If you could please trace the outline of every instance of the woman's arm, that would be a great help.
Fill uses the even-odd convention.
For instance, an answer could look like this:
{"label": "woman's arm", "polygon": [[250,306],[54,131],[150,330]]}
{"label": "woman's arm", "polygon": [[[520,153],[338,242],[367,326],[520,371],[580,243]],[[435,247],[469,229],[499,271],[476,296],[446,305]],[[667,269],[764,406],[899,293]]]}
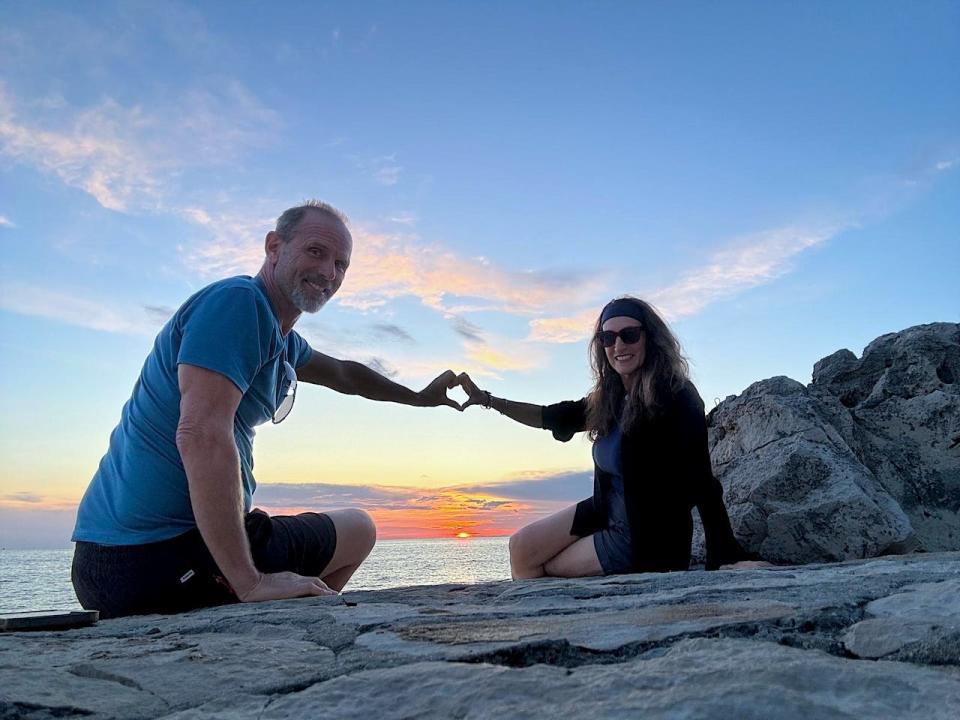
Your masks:
{"label": "woman's arm", "polygon": [[457,379],[460,385],[470,398],[463,406],[464,410],[471,405],[480,405],[484,407],[491,407],[507,417],[519,423],[536,428],[543,428],[543,406],[515,401],[493,396],[487,391],[481,390],[472,380],[467,373],[461,373]]}
{"label": "woman's arm", "polygon": [[721,566],[759,558],[755,554],[745,551],[735,538],[723,499],[723,488],[712,472],[708,447],[706,423],[702,401],[692,385],[688,385],[678,393],[675,420],[678,437],[676,462],[681,476],[692,485],[693,495],[704,529],[706,545],[706,569],[711,570]]}

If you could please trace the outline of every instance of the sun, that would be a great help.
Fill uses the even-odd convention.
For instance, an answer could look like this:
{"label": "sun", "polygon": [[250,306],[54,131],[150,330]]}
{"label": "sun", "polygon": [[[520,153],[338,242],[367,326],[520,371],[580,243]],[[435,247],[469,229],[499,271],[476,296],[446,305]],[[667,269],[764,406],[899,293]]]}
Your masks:
{"label": "sun", "polygon": [[460,531],[462,532],[457,533],[455,537],[463,539],[472,537],[471,536],[471,534],[466,532]]}

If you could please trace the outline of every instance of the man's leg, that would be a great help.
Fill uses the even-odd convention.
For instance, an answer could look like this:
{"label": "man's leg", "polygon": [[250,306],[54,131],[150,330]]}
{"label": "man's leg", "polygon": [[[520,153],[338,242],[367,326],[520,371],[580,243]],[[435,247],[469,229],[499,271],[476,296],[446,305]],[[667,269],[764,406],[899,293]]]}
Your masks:
{"label": "man's leg", "polygon": [[353,574],[370,553],[376,541],[376,527],[368,513],[358,509],[345,509],[325,513],[333,522],[336,529],[336,545],[332,558],[320,574],[321,578],[331,589],[341,591]]}
{"label": "man's leg", "polygon": [[376,539],[376,530],[373,521],[365,511],[354,509],[317,513],[310,512],[292,516],[270,516],[256,508],[246,517],[246,528],[255,565],[263,572],[291,571],[302,575],[321,578],[331,589],[340,591],[372,549]]}
{"label": "man's leg", "polygon": [[593,546],[592,537],[580,538],[570,533],[576,510],[576,504],[567,508],[521,528],[510,539],[509,546],[512,575],[514,579],[526,579],[552,575],[572,577],[603,574]]}

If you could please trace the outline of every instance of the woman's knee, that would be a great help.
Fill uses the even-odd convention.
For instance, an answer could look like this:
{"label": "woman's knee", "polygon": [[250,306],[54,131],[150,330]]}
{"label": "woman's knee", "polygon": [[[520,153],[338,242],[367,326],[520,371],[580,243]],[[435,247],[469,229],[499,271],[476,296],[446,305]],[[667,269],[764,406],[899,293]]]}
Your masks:
{"label": "woman's knee", "polygon": [[508,546],[510,560],[512,565],[516,566],[520,566],[528,564],[531,554],[532,547],[531,542],[531,532],[528,525],[516,531],[509,539]]}

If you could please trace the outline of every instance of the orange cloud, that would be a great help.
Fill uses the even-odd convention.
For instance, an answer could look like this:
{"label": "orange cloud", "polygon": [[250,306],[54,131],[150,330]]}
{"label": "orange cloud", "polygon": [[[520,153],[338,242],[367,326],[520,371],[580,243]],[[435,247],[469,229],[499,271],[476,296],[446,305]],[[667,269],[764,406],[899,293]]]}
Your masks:
{"label": "orange cloud", "polygon": [[577,278],[554,276],[543,273],[505,271],[482,257],[464,257],[433,244],[422,243],[416,236],[372,233],[362,227],[354,229],[354,256],[347,280],[337,297],[343,305],[364,309],[385,304],[392,299],[404,296],[417,297],[426,306],[446,313],[464,309],[453,304],[466,297],[479,302],[469,309],[495,310],[515,314],[537,314],[548,308],[586,299],[595,293],[598,282],[595,278]]}

